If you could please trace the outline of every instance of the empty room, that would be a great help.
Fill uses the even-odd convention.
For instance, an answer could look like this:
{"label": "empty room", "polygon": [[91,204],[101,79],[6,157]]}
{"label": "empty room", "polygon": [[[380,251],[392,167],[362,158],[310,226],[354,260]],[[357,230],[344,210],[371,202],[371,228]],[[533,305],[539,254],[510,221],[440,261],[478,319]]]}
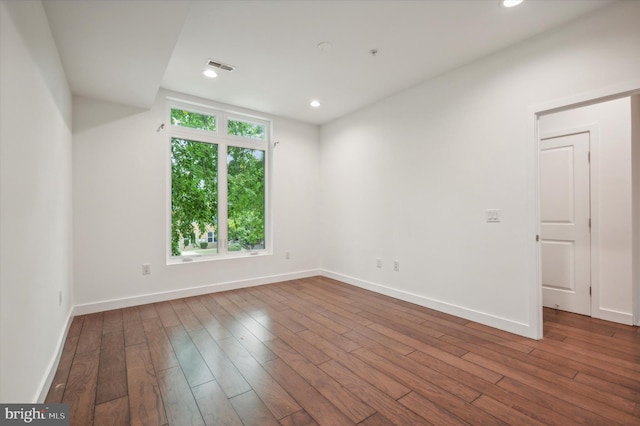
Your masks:
{"label": "empty room", "polygon": [[640,424],[640,0],[0,0],[0,423],[95,425],[501,425]]}

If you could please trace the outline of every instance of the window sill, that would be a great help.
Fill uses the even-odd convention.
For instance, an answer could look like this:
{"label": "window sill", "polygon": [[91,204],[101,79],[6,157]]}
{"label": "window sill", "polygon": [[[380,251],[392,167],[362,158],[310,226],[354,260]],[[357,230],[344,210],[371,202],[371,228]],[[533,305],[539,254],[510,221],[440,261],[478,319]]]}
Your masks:
{"label": "window sill", "polygon": [[241,259],[263,257],[273,255],[269,250],[260,250],[260,251],[250,252],[242,252],[223,255],[212,255],[204,256],[200,255],[177,257],[171,257],[167,259],[167,265],[177,265],[216,261],[220,261],[236,259]]}

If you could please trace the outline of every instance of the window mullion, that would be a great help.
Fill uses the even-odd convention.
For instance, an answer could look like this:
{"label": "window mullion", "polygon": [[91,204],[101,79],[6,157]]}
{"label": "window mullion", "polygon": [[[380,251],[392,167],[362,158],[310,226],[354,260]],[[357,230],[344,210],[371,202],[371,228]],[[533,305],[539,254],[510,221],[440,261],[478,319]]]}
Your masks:
{"label": "window mullion", "polygon": [[220,113],[220,119],[218,125],[218,130],[219,134],[221,137],[225,137],[227,135],[228,123],[227,124],[228,118],[226,113],[222,113],[221,115]]}
{"label": "window mullion", "polygon": [[218,146],[218,241],[218,253],[223,255],[227,253],[228,249],[228,204],[227,202],[228,198],[227,193],[228,189],[227,180],[227,147],[226,143],[219,143]]}

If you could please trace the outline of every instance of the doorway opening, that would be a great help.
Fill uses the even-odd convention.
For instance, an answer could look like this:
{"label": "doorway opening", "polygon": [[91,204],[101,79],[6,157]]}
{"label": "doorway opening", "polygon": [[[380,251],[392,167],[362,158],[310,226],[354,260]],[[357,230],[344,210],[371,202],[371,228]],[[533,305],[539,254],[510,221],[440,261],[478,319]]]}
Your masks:
{"label": "doorway opening", "polygon": [[[636,82],[630,89],[585,96],[573,102],[559,102],[534,110],[534,123],[533,128],[535,151],[534,157],[536,228],[536,244],[538,327],[539,339],[543,336],[543,306],[549,307],[630,325],[639,325],[638,313],[640,306],[640,116],[640,83]],[[611,136],[593,116],[594,111],[617,102],[627,103],[628,138],[626,151],[615,152],[607,139]],[[626,171],[614,165],[622,158],[626,160]],[[581,121],[575,121],[581,112],[589,111]],[[619,287],[612,290],[606,287],[612,282]],[[628,180],[621,185],[620,173]],[[603,292],[603,278],[607,278],[605,287]]]}

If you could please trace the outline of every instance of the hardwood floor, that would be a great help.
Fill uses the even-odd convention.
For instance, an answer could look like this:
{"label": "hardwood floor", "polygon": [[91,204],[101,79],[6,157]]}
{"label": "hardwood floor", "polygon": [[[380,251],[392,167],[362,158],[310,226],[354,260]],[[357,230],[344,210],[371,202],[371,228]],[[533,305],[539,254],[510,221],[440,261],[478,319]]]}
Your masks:
{"label": "hardwood floor", "polygon": [[544,339],[538,342],[320,277],[263,286],[217,293],[76,317],[72,322],[57,371],[46,401],[69,403],[71,425],[358,425],[499,425],[640,424],[640,334],[636,328],[551,310],[544,309]]}

